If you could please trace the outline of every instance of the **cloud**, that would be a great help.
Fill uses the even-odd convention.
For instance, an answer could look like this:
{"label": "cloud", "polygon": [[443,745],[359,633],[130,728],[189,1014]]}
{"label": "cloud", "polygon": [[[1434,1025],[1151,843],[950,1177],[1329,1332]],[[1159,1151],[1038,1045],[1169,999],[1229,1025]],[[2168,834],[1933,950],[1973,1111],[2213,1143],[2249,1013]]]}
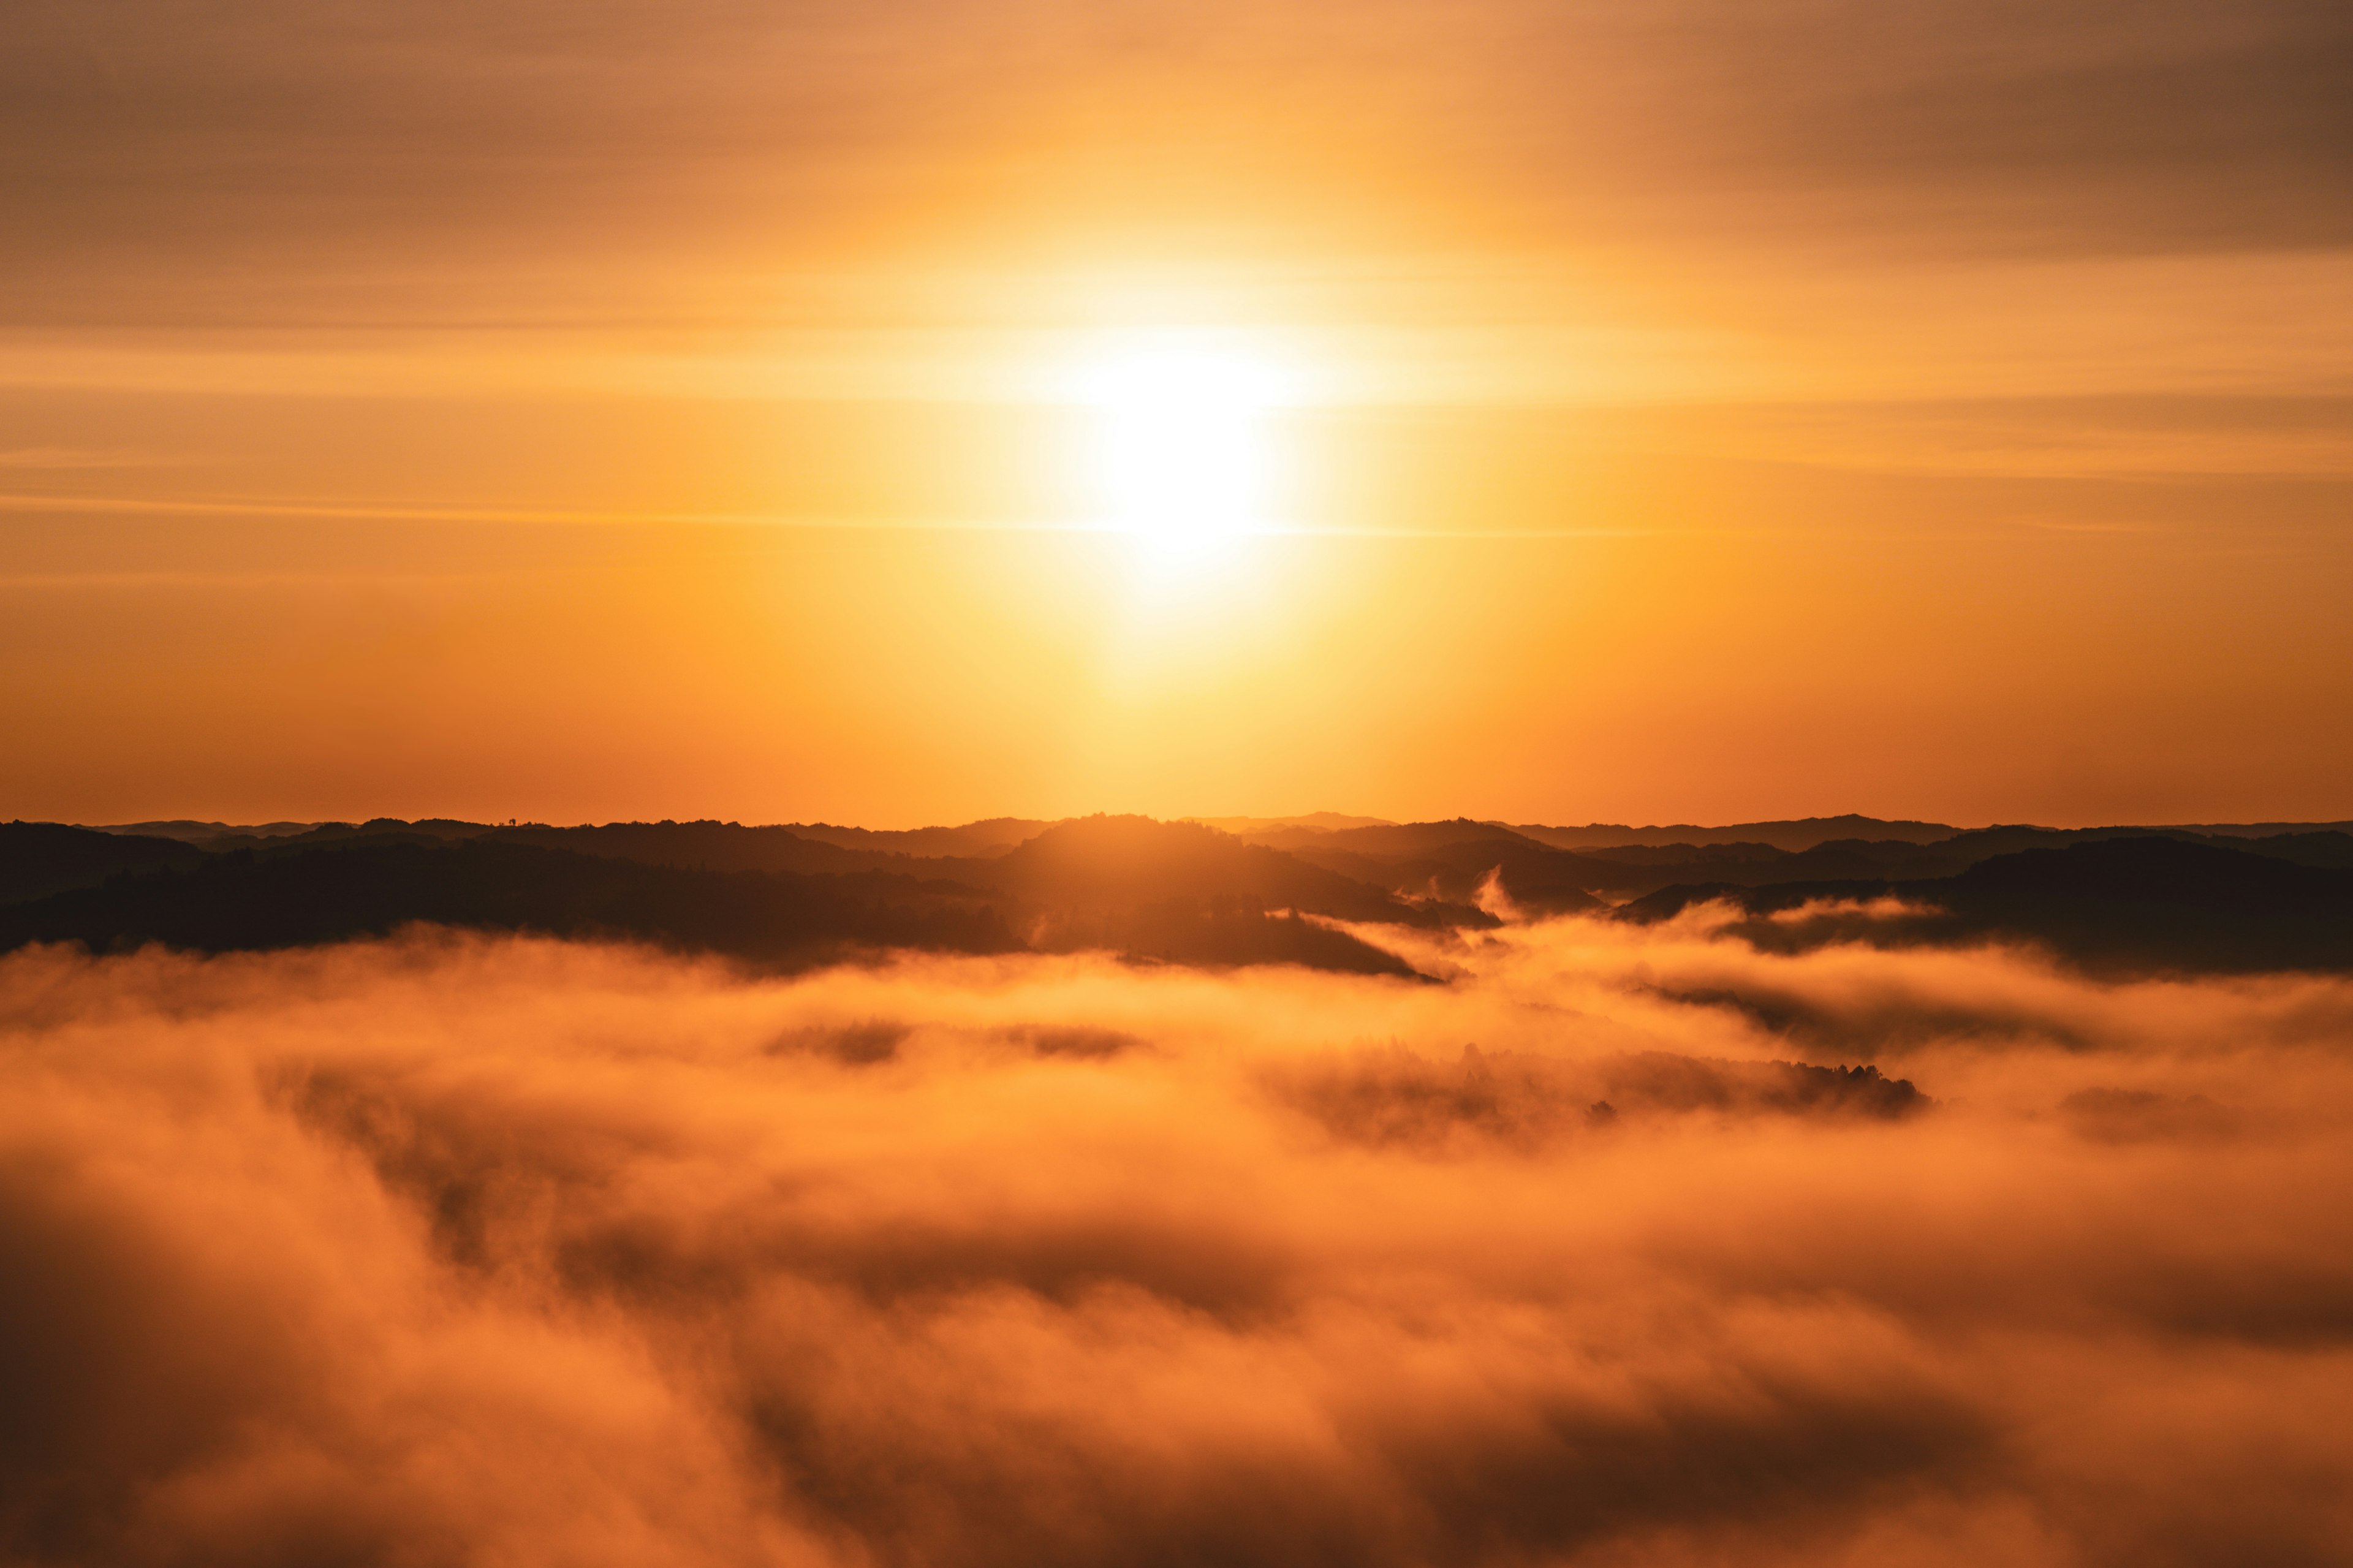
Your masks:
{"label": "cloud", "polygon": [[646,1563],[2188,1563],[2339,1560],[2353,1454],[2337,1415],[2353,1388],[2353,1220],[2345,1209],[2353,984],[2312,979],[2096,984],[2002,950],[1760,953],[1698,929],[1560,921],[1465,937],[1412,936],[1450,984],[1273,968],[1219,975],[1074,956],[918,960],[778,979],[625,948],[438,936],[214,960],[27,950],[0,963],[0,1555],[56,1563],[578,1562]]}
{"label": "cloud", "polygon": [[13,310],[15,325],[605,320],[626,329],[714,293],[770,321],[778,254],[821,276],[884,255],[1025,255],[1042,232],[1085,252],[1244,232],[1325,254],[1427,252],[1433,228],[1544,242],[1692,245],[1789,236],[1950,253],[2237,251],[2345,243],[2348,122],[2340,85],[2353,37],[2338,7],[2271,0],[2222,8],[2172,0],[2033,5],[1936,0],[1894,10],[1839,0],[1619,5],[1482,0],[1437,11],[1404,3],[1080,6],[1051,0],[970,8],[922,0],[797,6],[410,3],[253,4],[230,13],[91,0],[30,6],[0,62],[0,191],[39,221],[15,225],[4,253],[49,283]]}

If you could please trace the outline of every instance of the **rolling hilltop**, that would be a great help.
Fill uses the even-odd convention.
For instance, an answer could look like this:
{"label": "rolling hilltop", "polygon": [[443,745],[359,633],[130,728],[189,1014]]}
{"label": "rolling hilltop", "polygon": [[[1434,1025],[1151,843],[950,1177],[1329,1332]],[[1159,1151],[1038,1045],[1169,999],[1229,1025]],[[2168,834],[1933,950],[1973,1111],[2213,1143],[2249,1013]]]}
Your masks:
{"label": "rolling hilltop", "polygon": [[[1379,940],[1383,927],[1441,933],[1561,914],[1655,922],[1705,902],[1735,911],[1729,932],[1761,945],[2025,939],[2103,970],[2353,968],[2353,837],[2344,824],[1955,830],[1854,817],[1731,826],[1653,843],[1665,831],[1523,827],[1464,819],[1401,825],[1325,814],[1311,818],[1177,822],[1105,816],[1048,823],[1012,818],[905,832],[695,821],[564,826],[383,819],[359,824],[153,823],[103,829],[37,823],[0,824],[0,945],[67,941],[110,952],[153,942],[203,952],[280,947],[385,933],[411,923],[638,941],[795,966],[889,948],[975,953],[1105,950],[1142,962],[1219,965],[1283,963],[1403,977],[1414,972]],[[1876,901],[1919,913],[1795,921],[1793,910]]]}

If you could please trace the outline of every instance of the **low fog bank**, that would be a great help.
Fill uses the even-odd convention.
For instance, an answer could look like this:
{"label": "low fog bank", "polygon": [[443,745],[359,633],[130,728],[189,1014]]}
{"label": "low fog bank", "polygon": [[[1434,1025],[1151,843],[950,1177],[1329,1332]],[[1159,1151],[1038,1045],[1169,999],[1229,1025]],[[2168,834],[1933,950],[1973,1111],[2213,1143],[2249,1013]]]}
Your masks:
{"label": "low fog bank", "polygon": [[20,1563],[1048,1564],[1235,1563],[2190,1564],[2345,1563],[2353,1523],[2353,983],[2317,976],[2097,983],[2005,949],[1759,951],[1699,909],[1647,928],[1588,920],[1382,938],[1446,985],[1278,967],[1219,973],[1067,956],[938,956],[778,978],[638,949],[417,931],[375,943],[212,958],[30,948],[0,962],[0,1557]]}

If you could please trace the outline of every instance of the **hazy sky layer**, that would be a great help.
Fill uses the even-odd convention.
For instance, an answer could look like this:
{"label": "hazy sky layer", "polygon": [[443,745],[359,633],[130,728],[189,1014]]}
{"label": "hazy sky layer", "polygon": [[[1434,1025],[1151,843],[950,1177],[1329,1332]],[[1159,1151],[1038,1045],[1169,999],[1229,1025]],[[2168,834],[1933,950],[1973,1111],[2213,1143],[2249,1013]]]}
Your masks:
{"label": "hazy sky layer", "polygon": [[[92,820],[156,815],[848,817],[877,823],[1095,809],[1715,819],[1845,809],[1975,820],[2328,816],[2353,812],[2353,23],[2338,5],[1854,3],[1099,5],[38,4],[0,50],[0,812]],[[1104,532],[1071,374],[1145,333],[1279,367],[1289,390],[1264,419],[1270,528],[1181,563]]]}

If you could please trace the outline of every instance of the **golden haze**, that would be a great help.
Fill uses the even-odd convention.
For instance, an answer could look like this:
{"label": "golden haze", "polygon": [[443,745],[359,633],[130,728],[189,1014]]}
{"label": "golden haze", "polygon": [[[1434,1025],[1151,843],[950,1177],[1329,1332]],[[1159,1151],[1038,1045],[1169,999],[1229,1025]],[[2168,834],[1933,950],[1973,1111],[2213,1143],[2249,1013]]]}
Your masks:
{"label": "golden haze", "polygon": [[[854,817],[875,825],[1101,809],[1717,820],[1844,809],[1964,821],[2337,817],[2353,765],[2353,670],[2348,255],[2338,19],[2308,7],[1671,5],[1407,4],[568,7],[518,2],[178,13],[110,4],[34,8],[7,47],[0,384],[0,790],[21,816]],[[1291,384],[1253,416],[1250,525],[1210,563],[1134,549],[1102,483],[1097,416],[1071,370],[1170,337],[1275,368]],[[1181,451],[1130,476],[1190,485]]]}
{"label": "golden haze", "polygon": [[[28,1266],[5,1297],[10,1343],[32,1368],[0,1422],[46,1548],[69,1562],[408,1560],[784,1564],[1331,1561],[2047,1568],[2335,1561],[2348,1531],[2348,1148],[2353,990],[2335,975],[2096,984],[2006,949],[1758,954],[1693,921],[1651,930],[1573,919],[1407,949],[1449,985],[1269,968],[1218,973],[1085,958],[901,959],[777,980],[638,950],[433,932],[292,953],[94,958],[49,947],[1,958],[0,1232]],[[1771,1059],[1857,1048],[1920,1088],[1790,1100]],[[1772,1030],[1726,996],[1773,1006]]]}

